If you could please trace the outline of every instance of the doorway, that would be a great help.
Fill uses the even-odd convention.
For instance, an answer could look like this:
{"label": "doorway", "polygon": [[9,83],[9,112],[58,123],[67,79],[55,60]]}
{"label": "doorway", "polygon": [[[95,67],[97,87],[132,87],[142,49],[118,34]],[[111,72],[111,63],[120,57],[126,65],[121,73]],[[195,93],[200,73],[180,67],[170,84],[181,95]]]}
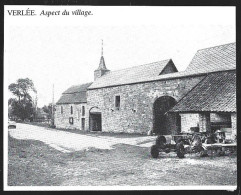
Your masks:
{"label": "doorway", "polygon": [[82,118],[81,121],[82,130],[85,130],[85,118]]}
{"label": "doorway", "polygon": [[164,135],[169,135],[171,134],[180,132],[181,126],[181,119],[178,113],[166,113],[177,103],[175,99],[169,96],[162,96],[155,101],[153,107],[153,132],[157,134]]}
{"label": "doorway", "polygon": [[101,114],[100,113],[96,114],[98,113],[93,114],[95,113],[91,113],[90,116],[90,130],[93,131],[102,131],[101,116]]}

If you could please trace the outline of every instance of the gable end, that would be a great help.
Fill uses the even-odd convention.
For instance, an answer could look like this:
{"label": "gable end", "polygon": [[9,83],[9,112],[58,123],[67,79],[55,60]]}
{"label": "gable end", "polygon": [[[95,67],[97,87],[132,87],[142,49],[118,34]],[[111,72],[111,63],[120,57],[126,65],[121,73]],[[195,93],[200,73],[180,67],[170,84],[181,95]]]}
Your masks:
{"label": "gable end", "polygon": [[172,73],[178,72],[178,71],[175,65],[171,59],[160,73],[159,75],[162,75]]}

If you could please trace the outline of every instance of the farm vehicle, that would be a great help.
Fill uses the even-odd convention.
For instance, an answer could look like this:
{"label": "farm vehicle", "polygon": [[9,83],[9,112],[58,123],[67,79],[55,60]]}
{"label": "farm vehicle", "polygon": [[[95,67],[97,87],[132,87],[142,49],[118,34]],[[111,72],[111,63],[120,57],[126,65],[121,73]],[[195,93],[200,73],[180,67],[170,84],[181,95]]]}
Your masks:
{"label": "farm vehicle", "polygon": [[155,144],[151,148],[151,155],[153,158],[157,158],[161,152],[169,153],[170,152],[176,152],[177,156],[180,158],[184,158],[185,154],[189,154],[194,153],[198,154],[201,157],[207,156],[210,154],[216,153],[217,156],[221,156],[225,155],[226,151],[228,151],[232,153],[236,151],[237,144],[235,140],[226,139],[225,134],[225,132],[222,132],[218,130],[214,133],[199,132],[191,133],[182,133],[178,135],[159,135],[156,140]]}

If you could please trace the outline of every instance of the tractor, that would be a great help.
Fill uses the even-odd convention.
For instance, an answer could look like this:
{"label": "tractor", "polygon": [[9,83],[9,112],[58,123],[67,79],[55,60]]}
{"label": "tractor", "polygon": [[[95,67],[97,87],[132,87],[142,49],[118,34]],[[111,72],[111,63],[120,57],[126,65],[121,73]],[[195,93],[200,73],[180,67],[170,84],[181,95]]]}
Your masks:
{"label": "tractor", "polygon": [[235,141],[236,140],[226,140],[225,137],[225,133],[220,131],[218,131],[214,133],[199,132],[191,133],[183,133],[176,135],[159,135],[156,140],[155,144],[151,147],[151,155],[153,158],[157,158],[161,152],[169,153],[170,152],[176,152],[177,156],[180,158],[184,158],[185,154],[190,153],[194,153],[199,154],[200,157],[208,156],[208,154],[216,153],[219,157],[225,154],[225,151],[230,150],[228,151],[234,152],[236,149],[237,145]]}

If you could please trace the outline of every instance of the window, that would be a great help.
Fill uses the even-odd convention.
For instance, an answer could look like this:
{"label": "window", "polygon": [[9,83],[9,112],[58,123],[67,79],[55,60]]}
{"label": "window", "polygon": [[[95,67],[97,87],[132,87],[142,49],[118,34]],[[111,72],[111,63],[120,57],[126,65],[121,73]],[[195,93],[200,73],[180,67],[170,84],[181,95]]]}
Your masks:
{"label": "window", "polygon": [[63,114],[63,106],[61,106],[61,114]]}
{"label": "window", "polygon": [[74,123],[73,118],[74,117],[69,117],[69,123],[72,124]]}
{"label": "window", "polygon": [[85,108],[86,107],[82,106],[82,116],[85,116]]}
{"label": "window", "polygon": [[115,96],[115,106],[118,110],[120,107],[120,96],[118,95],[119,96]]}
{"label": "window", "polygon": [[70,109],[72,115],[73,113],[73,107],[71,105]]}

